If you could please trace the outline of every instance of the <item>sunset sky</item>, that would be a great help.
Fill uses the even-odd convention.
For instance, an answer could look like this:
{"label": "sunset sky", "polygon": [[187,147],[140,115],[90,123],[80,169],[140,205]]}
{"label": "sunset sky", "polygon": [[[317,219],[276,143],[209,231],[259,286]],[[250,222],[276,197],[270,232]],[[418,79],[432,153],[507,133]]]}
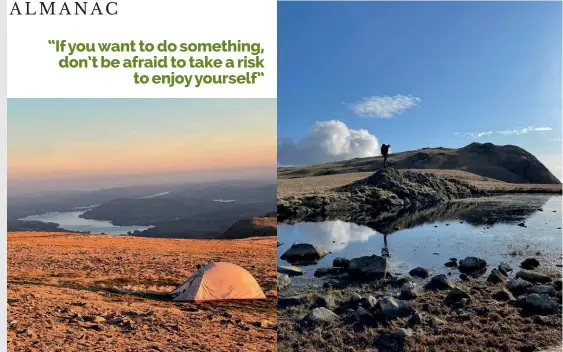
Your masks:
{"label": "sunset sky", "polygon": [[223,174],[225,169],[263,168],[271,167],[274,175],[276,162],[276,99],[8,99],[8,182],[43,180],[73,179],[127,175],[174,173],[178,171],[217,171]]}

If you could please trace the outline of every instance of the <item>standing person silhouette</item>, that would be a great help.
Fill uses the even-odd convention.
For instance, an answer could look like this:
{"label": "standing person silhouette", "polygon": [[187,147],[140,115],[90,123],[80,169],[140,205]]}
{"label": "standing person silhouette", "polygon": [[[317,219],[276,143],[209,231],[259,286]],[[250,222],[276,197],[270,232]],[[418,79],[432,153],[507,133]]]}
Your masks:
{"label": "standing person silhouette", "polygon": [[381,147],[381,154],[383,155],[384,159],[384,168],[388,167],[387,166],[387,159],[390,146],[389,144],[383,144]]}

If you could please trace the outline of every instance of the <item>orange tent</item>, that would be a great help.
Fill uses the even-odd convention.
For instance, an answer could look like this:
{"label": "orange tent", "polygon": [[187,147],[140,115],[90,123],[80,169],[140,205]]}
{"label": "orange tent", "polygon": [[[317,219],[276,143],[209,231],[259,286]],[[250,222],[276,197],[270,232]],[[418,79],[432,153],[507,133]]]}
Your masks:
{"label": "orange tent", "polygon": [[245,269],[237,265],[224,262],[214,262],[201,267],[194,273],[181,285],[171,292],[174,301],[193,301],[198,302],[224,300],[245,300],[266,299],[265,295],[254,277]]}

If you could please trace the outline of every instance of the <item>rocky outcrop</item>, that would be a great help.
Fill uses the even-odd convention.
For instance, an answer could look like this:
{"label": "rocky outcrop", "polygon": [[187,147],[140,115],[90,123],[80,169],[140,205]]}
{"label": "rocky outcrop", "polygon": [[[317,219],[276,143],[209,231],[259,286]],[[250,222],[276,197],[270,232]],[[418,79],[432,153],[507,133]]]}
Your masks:
{"label": "rocky outcrop", "polygon": [[338,189],[328,195],[321,195],[298,198],[294,197],[278,200],[278,216],[279,220],[316,218],[343,214],[354,217],[356,222],[361,222],[377,214],[396,211],[405,208],[414,210],[427,207],[450,200],[485,195],[485,193],[466,182],[453,178],[444,178],[438,175],[387,168],[376,172],[367,178]]}

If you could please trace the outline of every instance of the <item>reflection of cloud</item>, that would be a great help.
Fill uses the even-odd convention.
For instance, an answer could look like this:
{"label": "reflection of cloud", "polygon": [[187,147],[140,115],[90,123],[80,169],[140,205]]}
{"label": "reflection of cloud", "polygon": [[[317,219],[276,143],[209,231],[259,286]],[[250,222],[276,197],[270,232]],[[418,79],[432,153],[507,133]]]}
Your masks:
{"label": "reflection of cloud", "polygon": [[378,233],[368,227],[337,220],[335,221],[329,221],[318,223],[308,222],[295,224],[291,226],[291,230],[299,234],[299,241],[305,243],[309,243],[321,246],[329,251],[336,252],[344,250],[349,242],[366,242],[371,237]]}

